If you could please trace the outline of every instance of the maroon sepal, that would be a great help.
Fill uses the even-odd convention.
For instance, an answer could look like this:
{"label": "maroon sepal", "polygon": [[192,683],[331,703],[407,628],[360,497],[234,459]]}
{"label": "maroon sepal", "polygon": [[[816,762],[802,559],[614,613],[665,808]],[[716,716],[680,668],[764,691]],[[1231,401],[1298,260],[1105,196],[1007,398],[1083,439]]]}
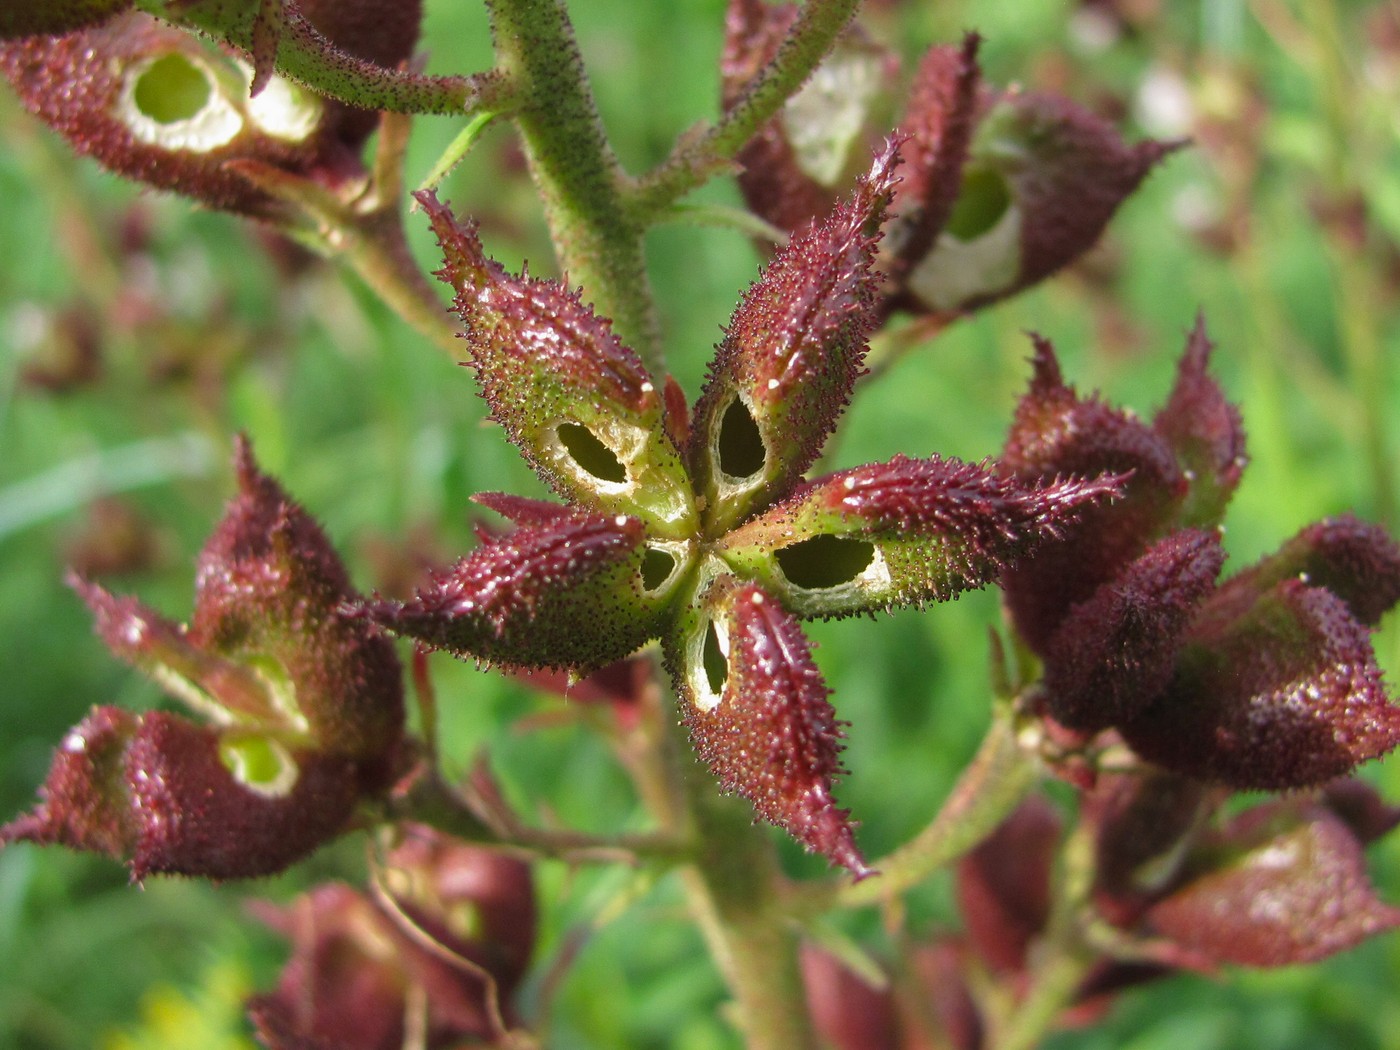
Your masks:
{"label": "maroon sepal", "polygon": [[285,795],[270,798],[239,783],[219,757],[220,734],[163,712],[146,713],[126,755],[126,777],[140,832],[130,861],[134,879],[153,873],[195,875],[215,879],[256,877],[283,871],[344,829],[362,792],[361,773],[354,762],[341,757],[306,751],[290,754],[297,767],[296,782]]}
{"label": "maroon sepal", "polygon": [[69,734],[56,754],[37,809],[0,829],[0,842],[27,841],[97,851],[129,862],[134,880],[153,874],[173,874],[220,879],[259,877],[280,872],[342,831],[363,791],[364,770],[346,758],[289,750],[295,782],[274,794],[240,784],[220,755],[221,734],[161,711],[138,716],[113,708],[98,708]]}
{"label": "maroon sepal", "polygon": [[[781,827],[810,850],[851,871],[858,879],[873,874],[856,846],[848,811],[837,808],[833,795],[834,781],[844,772],[839,760],[843,732],[828,699],[828,688],[811,657],[810,648],[796,621],[757,586],[721,577],[706,602],[728,642],[721,645],[725,681],[714,689],[719,702],[704,710],[690,689],[685,689],[683,718],[700,755],[725,789],[749,800],[760,818]],[[668,655],[674,667],[681,662],[674,650]],[[689,676],[678,672],[676,680],[685,683]]]}
{"label": "maroon sepal", "polygon": [[1359,622],[1371,628],[1400,600],[1400,545],[1382,528],[1346,514],[1310,524],[1257,564],[1230,578],[1222,587],[1221,602],[1247,603],[1266,589],[1293,577],[1327,590],[1343,600]]}
{"label": "maroon sepal", "polygon": [[628,655],[655,635],[660,610],[649,605],[640,590],[644,533],[637,519],[569,513],[514,530],[472,552],[449,569],[433,573],[428,584],[410,602],[374,601],[362,603],[359,613],[390,630],[463,657],[529,668],[596,669]]}
{"label": "maroon sepal", "polygon": [[688,456],[697,491],[709,498],[712,531],[721,531],[738,522],[755,501],[781,498],[814,461],[848,402],[863,361],[874,316],[875,275],[872,266],[878,228],[895,181],[896,147],[888,143],[848,201],[798,236],[777,255],[745,293],[712,360],[707,381],[693,412]]}
{"label": "maroon sepal", "polygon": [[1045,654],[1045,683],[1050,711],[1063,726],[1090,733],[1128,721],[1160,695],[1171,678],[1176,658],[1185,640],[1186,630],[1198,607],[1213,590],[1225,556],[1216,534],[1184,529],[1170,534],[1128,565],[1116,578],[1100,587],[1090,598],[1070,608],[1062,627],[1050,639]]}
{"label": "maroon sepal", "polygon": [[1221,963],[1267,967],[1314,962],[1351,947],[1374,935],[1400,926],[1400,911],[1379,901],[1366,873],[1362,847],[1346,824],[1325,808],[1293,800],[1280,800],[1260,805],[1233,820],[1218,837],[1215,850],[1200,852],[1194,877],[1149,910],[1147,920],[1154,929],[1192,952]]}
{"label": "maroon sepal", "polygon": [[130,853],[139,831],[131,806],[125,780],[125,754],[139,726],[140,716],[124,709],[106,706],[96,707],[67,734],[53,756],[47,778],[39,790],[40,802],[34,810],[0,827],[0,841],[61,845],[76,849],[98,852],[120,860]]}
{"label": "maroon sepal", "polygon": [[1120,731],[1139,755],[1171,770],[1242,789],[1278,790],[1319,785],[1393,749],[1400,740],[1400,710],[1388,701],[1367,629],[1356,621],[1342,600],[1325,590],[1288,579],[1268,590],[1243,610],[1220,591],[1208,601],[1195,621],[1168,690]]}
{"label": "maroon sepal", "polygon": [[1189,481],[1189,492],[1178,523],[1206,528],[1218,524],[1247,464],[1243,424],[1238,408],[1226,400],[1220,386],[1207,372],[1213,345],[1206,335],[1203,316],[1198,315],[1179,364],[1176,383],[1166,404],[1154,417],[1153,428],[1172,448]]}
{"label": "maroon sepal", "polygon": [[1007,176],[1015,200],[1023,212],[1020,265],[1014,287],[982,297],[979,302],[963,304],[965,309],[1014,293],[1046,278],[1087,251],[1097,241],[1113,214],[1159,161],[1184,143],[1148,140],[1129,146],[1106,120],[1058,96],[1026,93],[1013,95],[1002,104],[1010,108],[1006,129],[997,129],[1023,143],[1028,153]]}
{"label": "maroon sepal", "polygon": [[400,664],[391,642],[341,611],[340,606],[355,595],[342,564],[319,526],[274,480],[258,471],[246,442],[240,439],[235,450],[240,489],[198,559],[194,616],[186,629],[131,599],[115,597],[97,585],[72,575],[69,580],[93,612],[98,634],[114,654],[151,675],[175,696],[203,715],[360,760],[388,756],[399,740],[404,715]]}
{"label": "maroon sepal", "polygon": [[1051,343],[1036,336],[1032,382],[1017,408],[1001,462],[1004,468],[1023,481],[1041,481],[1068,475],[1092,477],[1101,473],[1131,474],[1120,500],[1086,509],[1077,524],[1067,527],[1064,540],[1019,563],[1002,577],[1007,603],[1019,633],[1032,648],[1041,653],[1071,607],[1087,598],[1141,554],[1152,539],[1166,530],[1187,493],[1187,481],[1169,444],[1142,421],[1095,398],[1082,399],[1063,380]]}
{"label": "maroon sepal", "polygon": [[427,192],[417,195],[443,250],[444,265],[437,275],[453,288],[468,358],[491,413],[534,470],[550,487],[584,511],[635,515],[674,538],[685,534],[694,523],[691,491],[679,451],[671,440],[664,395],[636,353],[620,341],[608,319],[598,316],[576,291],[559,282],[512,274],[486,254],[474,224],[458,222],[446,206]]}
{"label": "maroon sepal", "polygon": [[[260,126],[258,113],[237,84],[240,74],[227,56],[208,49],[195,36],[132,10],[94,26],[57,37],[35,36],[0,45],[0,72],[10,79],[26,108],[68,140],[75,149],[125,177],[191,197],[215,208],[271,219],[286,218],[285,206],[234,170],[237,162],[255,162],[336,188],[364,171],[355,153],[358,142],[344,142],[324,100],[306,94],[307,111],[320,107],[320,115],[295,124]],[[186,115],[178,107],[190,105],[196,91],[205,92],[197,110]],[[182,95],[175,80],[203,82]],[[142,89],[148,84],[154,99],[147,101]],[[161,62],[173,67],[167,77]]]}
{"label": "maroon sepal", "polygon": [[361,758],[386,754],[397,743],[403,724],[402,670],[392,642],[344,611],[343,604],[357,597],[342,562],[317,522],[286,493],[276,480],[259,470],[246,439],[238,438],[234,452],[239,491],[200,554],[197,565],[195,610],[188,637],[191,646],[258,669],[263,676],[280,671],[290,683],[290,703],[305,721],[317,749]]}
{"label": "maroon sepal", "polygon": [[472,496],[472,501],[495,512],[518,526],[539,525],[553,523],[576,515],[576,510],[567,505],[500,492],[484,492]]}
{"label": "maroon sepal", "polygon": [[982,40],[977,33],[966,33],[961,46],[934,46],[924,55],[912,84],[906,117],[899,134],[910,139],[902,150],[907,166],[891,207],[892,219],[888,236],[889,274],[894,281],[901,283],[932,248],[954,210],[982,95],[981,71],[976,57]]}
{"label": "maroon sepal", "polygon": [[[1026,484],[995,470],[994,466],[941,458],[913,459],[898,454],[887,462],[862,466],[821,477],[729,534],[718,549],[725,559],[780,592],[791,610],[803,617],[828,617],[949,599],[966,590],[984,586],[1007,567],[1048,541],[1057,538],[1089,507],[1109,501],[1122,491],[1123,478],[1108,476]],[[865,565],[852,564],[838,573],[837,550],[864,554]]]}

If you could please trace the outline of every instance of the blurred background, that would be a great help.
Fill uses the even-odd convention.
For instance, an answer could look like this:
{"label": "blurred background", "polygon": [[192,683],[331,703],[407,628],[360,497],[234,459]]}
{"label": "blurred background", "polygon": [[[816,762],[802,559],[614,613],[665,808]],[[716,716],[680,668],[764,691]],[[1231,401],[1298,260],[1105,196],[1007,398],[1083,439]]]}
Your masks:
{"label": "blurred background", "polygon": [[[474,491],[540,492],[513,449],[488,425],[470,376],[334,267],[236,220],[122,184],[69,152],[0,91],[0,625],[0,820],[29,807],[61,734],[97,702],[145,707],[164,702],[153,684],[109,658],[61,575],[71,565],[180,619],[190,612],[193,558],[231,492],[230,437],[246,430],[262,463],[326,526],[364,589],[395,590],[470,546]],[[870,31],[914,59],[926,46],[980,30],[988,81],[1057,91],[1115,119],[1129,137],[1191,137],[1123,208],[1095,252],[1051,283],[954,326],[861,390],[831,464],[849,466],[894,454],[994,456],[1027,376],[1028,330],[1052,337],[1072,382],[1148,414],[1165,399],[1185,335],[1199,309],[1217,346],[1213,371],[1243,410],[1252,462],[1228,515],[1229,571],[1245,566],[1311,520],[1348,509],[1397,529],[1400,438],[1400,3],[1339,0],[1019,0],[1016,4],[884,1],[869,10]],[[286,949],[243,910],[249,895],[284,900],[315,880],[362,876],[364,842],[351,838],[282,879],[225,888],[161,878],[133,888],[117,863],[21,846],[0,851],[0,1047],[249,1048],[240,999],[273,982]],[[865,853],[878,856],[923,826],[987,724],[987,627],[999,619],[995,594],[981,593],[924,612],[812,627],[840,716],[852,723],[841,800],[858,814]],[[540,864],[544,929],[524,1011],[547,1014],[549,1047],[730,1048],[721,987],[668,882],[649,884],[626,872]],[[1179,978],[1124,997],[1097,1028],[1055,1036],[1052,1047],[1221,1050],[1400,1048],[1400,937],[1390,935],[1318,967]],[[460,771],[487,745],[511,799],[528,815],[605,833],[646,825],[607,749],[569,707],[445,658],[433,659],[449,760]],[[606,125],[627,168],[639,172],[662,159],[677,134],[717,113],[722,0],[575,0],[571,5]],[[676,224],[654,232],[650,260],[672,368],[693,397],[722,325],[759,262],[742,234]],[[488,248],[507,265],[551,272],[549,244],[508,129],[492,129],[440,189],[458,212],[479,216]],[[428,0],[423,46],[433,72],[477,71],[491,62],[484,14],[476,4]],[[443,118],[417,120],[406,175],[416,185],[460,128]],[[931,932],[955,923],[947,880],[936,880],[910,898],[909,926]],[[1400,902],[1400,841],[1372,849],[1373,874],[1389,901]],[[1400,626],[1392,615],[1376,640],[1392,682],[1400,668]],[[880,947],[878,916],[854,916],[841,930]],[[425,221],[408,220],[424,269],[437,265]],[[733,184],[719,179],[691,200],[736,206]],[[1400,801],[1400,765],[1365,771]],[[797,873],[822,869],[793,849],[786,858]]]}

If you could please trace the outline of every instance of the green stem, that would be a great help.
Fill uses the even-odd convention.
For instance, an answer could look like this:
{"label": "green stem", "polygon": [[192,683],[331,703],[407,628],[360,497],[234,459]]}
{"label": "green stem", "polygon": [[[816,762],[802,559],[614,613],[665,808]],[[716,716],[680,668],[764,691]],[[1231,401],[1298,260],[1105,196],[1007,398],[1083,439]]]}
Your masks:
{"label": "green stem", "polygon": [[755,823],[748,804],[719,794],[712,776],[696,762],[692,762],[688,780],[690,802],[700,843],[696,861],[681,872],[692,913],[737,1005],[740,1027],[748,1050],[801,1050],[815,1046],[798,960],[798,930],[785,918],[780,891],[782,880],[770,839]]}
{"label": "green stem", "polygon": [[462,358],[463,344],[458,337],[458,329],[433,285],[423,276],[406,243],[400,218],[396,213],[380,212],[365,218],[348,229],[337,254],[399,317],[456,360]]}
{"label": "green stem", "polygon": [[860,5],[860,0],[809,0],[771,62],[754,78],[734,105],[706,133],[685,139],[665,162],[637,184],[633,202],[635,211],[644,216],[654,216],[725,168],[741,147],[781,109],[828,53],[837,36],[847,27]]}
{"label": "green stem", "polygon": [[988,1050],[1031,1050],[1039,1044],[1073,1000],[1098,956],[1085,938],[1095,866],[1096,828],[1091,822],[1080,822],[1066,840],[1055,886],[1055,894],[1044,936],[1032,947],[1029,985],[1014,1010],[994,1023]]}
{"label": "green stem", "polygon": [[1009,705],[1000,706],[976,755],[960,777],[948,799],[933,821],[914,839],[872,865],[880,874],[857,883],[847,883],[801,899],[798,908],[804,915],[834,907],[856,907],[885,901],[915,886],[975,846],[1013,811],[1039,776],[1037,762],[1023,751],[1016,739],[1015,721]]}
{"label": "green stem", "polygon": [[692,849],[680,873],[690,912],[735,1001],[746,1046],[753,1050],[800,1050],[814,1045],[798,961],[799,938],[783,907],[784,882],[768,834],[754,824],[752,809],[744,802],[720,795],[714,779],[678,731],[674,694],[662,684],[669,679],[658,664],[652,686],[643,697],[641,721],[623,755],[645,804],[658,825],[686,837]]}
{"label": "green stem", "polygon": [[[499,112],[508,105],[508,86],[495,71],[463,76],[436,77],[388,69],[345,53],[324,37],[297,11],[287,9],[274,60],[277,72],[325,96],[368,109],[407,113],[464,114],[480,105]],[[156,17],[200,30],[251,54],[255,51],[255,28],[261,7],[256,3],[193,2],[176,4],[169,0],[136,0],[136,7]]]}
{"label": "green stem", "polygon": [[1059,950],[1046,953],[1043,963],[1034,966],[1029,990],[988,1046],[988,1050],[1032,1050],[1042,1042],[1066,1007],[1072,1002],[1095,959],[1094,955],[1083,947],[1057,946]]}
{"label": "green stem", "polygon": [[571,861],[632,862],[642,858],[673,861],[690,854],[690,843],[668,832],[601,836],[565,829],[527,827],[514,822],[502,828],[495,818],[483,819],[463,797],[433,771],[417,779],[407,793],[392,800],[386,812],[387,819],[397,822],[407,821],[427,825],[455,838]]}
{"label": "green stem", "polygon": [[645,266],[642,240],[647,226],[625,207],[621,191],[626,179],[608,143],[599,118],[572,27],[561,0],[488,0],[499,67],[514,85],[515,119],[523,140],[528,164],[541,196],[552,239],[568,283],[582,287],[598,314],[610,318],[619,337],[642,356],[655,373],[660,374],[660,338]]}

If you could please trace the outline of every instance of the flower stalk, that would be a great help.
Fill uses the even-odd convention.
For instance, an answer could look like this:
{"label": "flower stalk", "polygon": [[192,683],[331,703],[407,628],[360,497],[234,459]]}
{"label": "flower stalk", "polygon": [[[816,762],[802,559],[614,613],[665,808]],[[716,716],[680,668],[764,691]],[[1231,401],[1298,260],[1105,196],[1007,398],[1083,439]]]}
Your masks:
{"label": "flower stalk", "polygon": [[571,287],[583,286],[598,312],[611,319],[616,332],[647,360],[659,364],[660,336],[646,273],[642,239],[645,228],[623,199],[624,173],[606,139],[568,14],[560,0],[493,0],[489,5],[499,68],[510,83],[516,107],[512,115],[523,142],[532,177],[538,188],[562,273]]}

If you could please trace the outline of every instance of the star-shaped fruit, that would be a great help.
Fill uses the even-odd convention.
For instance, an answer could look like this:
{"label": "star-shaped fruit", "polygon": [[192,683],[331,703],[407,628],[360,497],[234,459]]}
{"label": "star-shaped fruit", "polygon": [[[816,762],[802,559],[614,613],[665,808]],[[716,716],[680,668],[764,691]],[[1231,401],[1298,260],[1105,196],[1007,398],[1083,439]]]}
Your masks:
{"label": "star-shaped fruit", "polygon": [[477,498],[517,526],[435,576],[410,602],[368,602],[366,613],[391,630],[468,658],[513,666],[588,672],[660,638],[693,743],[725,789],[748,798],[759,816],[858,876],[868,874],[846,813],[833,800],[842,733],[799,619],[839,617],[946,598],[985,584],[1086,506],[1119,491],[1116,476],[1024,483],[993,467],[940,458],[906,458],[805,478],[852,394],[875,318],[878,275],[873,264],[879,228],[895,184],[896,149],[887,145],[847,202],[794,237],[744,295],[716,352],[703,392],[689,414],[673,380],[658,381],[581,298],[562,283],[509,273],[487,257],[473,227],[461,225],[431,194],[421,197],[445,254],[441,277],[454,287],[470,362],[495,419],[565,506],[493,493]]}

